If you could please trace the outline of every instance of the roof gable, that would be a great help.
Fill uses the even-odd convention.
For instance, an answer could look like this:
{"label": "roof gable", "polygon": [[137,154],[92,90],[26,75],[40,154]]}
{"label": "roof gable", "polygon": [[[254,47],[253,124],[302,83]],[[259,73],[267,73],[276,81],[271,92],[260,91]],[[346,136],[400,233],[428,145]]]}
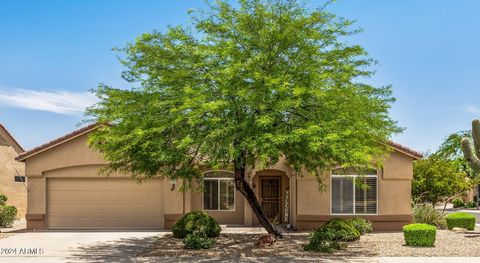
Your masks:
{"label": "roof gable", "polygon": [[24,152],[24,150],[21,146],[15,139],[1,123],[0,126],[0,145],[6,146],[10,146],[19,154],[23,152]]}
{"label": "roof gable", "polygon": [[387,144],[389,146],[396,151],[411,157],[415,160],[417,160],[423,158],[423,154],[410,148],[400,144],[392,141],[388,141]]}
{"label": "roof gable", "polygon": [[70,133],[58,138],[27,151],[20,154],[16,157],[17,162],[18,161],[23,161],[28,158],[38,154],[42,152],[57,146],[78,137],[83,135],[87,133],[89,133],[99,127],[100,125],[96,123],[94,123],[74,131]]}
{"label": "roof gable", "polygon": [[[68,141],[90,132],[94,130],[100,126],[98,123],[94,123],[74,131],[70,133],[58,138],[25,152],[21,153],[16,159],[19,161],[23,161],[28,158],[49,149]],[[411,157],[415,160],[423,158],[423,155],[419,152],[397,143],[389,140],[386,144],[396,151]]]}

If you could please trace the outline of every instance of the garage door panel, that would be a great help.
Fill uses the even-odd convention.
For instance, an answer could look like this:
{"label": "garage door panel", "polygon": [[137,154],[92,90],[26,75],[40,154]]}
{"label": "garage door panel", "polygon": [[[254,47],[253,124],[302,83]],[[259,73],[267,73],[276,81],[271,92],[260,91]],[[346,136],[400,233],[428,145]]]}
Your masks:
{"label": "garage door panel", "polygon": [[70,179],[50,178],[48,184],[48,224],[50,229],[141,229],[164,228],[162,180],[152,180],[139,184],[130,179],[115,179],[111,178],[93,179]]}

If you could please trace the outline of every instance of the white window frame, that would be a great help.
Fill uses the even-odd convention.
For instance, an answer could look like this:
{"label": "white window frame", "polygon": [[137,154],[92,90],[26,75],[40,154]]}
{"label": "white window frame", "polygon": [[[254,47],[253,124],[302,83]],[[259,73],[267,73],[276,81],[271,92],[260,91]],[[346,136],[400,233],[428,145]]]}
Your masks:
{"label": "white window frame", "polygon": [[[372,215],[370,216],[378,215],[378,193],[379,185],[378,176],[377,174],[373,175],[339,175],[331,174],[330,177],[330,214],[333,215],[362,215],[367,216]],[[356,199],[356,190],[355,181],[357,177],[364,178],[376,178],[376,209],[376,213],[356,213],[355,211]],[[333,178],[346,178],[349,180],[353,180],[353,209],[352,213],[333,213],[333,199],[332,194],[333,196],[332,187],[332,182]]]}
{"label": "white window frame", "polygon": [[[218,209],[205,209],[204,205],[205,205],[204,201],[205,195],[204,191],[202,194],[202,210],[205,211],[228,212],[235,212],[236,208],[236,196],[235,198],[236,192],[235,185],[233,186],[234,191],[233,196],[233,209],[220,209],[220,189],[221,189],[220,185],[220,181],[234,181],[234,178],[222,177],[220,178],[205,178],[202,180],[207,181],[218,181],[218,190],[217,188],[218,194]],[[228,190],[227,193],[227,201],[229,196],[228,195]]]}

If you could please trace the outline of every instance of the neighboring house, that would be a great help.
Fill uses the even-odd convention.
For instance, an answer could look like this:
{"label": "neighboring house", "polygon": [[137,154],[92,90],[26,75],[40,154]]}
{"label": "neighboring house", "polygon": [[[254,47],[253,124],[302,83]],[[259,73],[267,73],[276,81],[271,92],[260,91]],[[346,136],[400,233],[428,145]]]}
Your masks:
{"label": "neighboring house", "polygon": [[18,217],[24,217],[27,209],[27,191],[25,175],[25,164],[15,160],[16,156],[24,151],[23,149],[14,138],[7,130],[4,126],[0,124],[0,193],[6,195],[8,199],[7,203],[18,208]]}
{"label": "neighboring house", "polygon": [[[29,188],[27,222],[27,229],[155,229],[170,228],[184,213],[194,210],[203,210],[215,217],[220,224],[243,226],[251,226],[258,225],[256,218],[242,195],[234,189],[233,176],[230,171],[205,171],[205,192],[179,192],[179,182],[163,179],[152,179],[139,184],[126,175],[114,174],[108,177],[99,174],[99,169],[106,164],[99,153],[92,151],[87,144],[88,134],[97,128],[91,125],[17,156],[17,160],[25,162]],[[361,216],[373,221],[376,230],[399,230],[403,225],[411,222],[411,183],[413,172],[413,161],[422,157],[419,153],[397,144],[390,143],[392,150],[382,168],[363,172],[361,177],[341,169],[336,169],[324,175],[322,179],[326,186],[326,191],[321,192],[316,177],[296,175],[284,160],[269,169],[252,172],[252,185],[267,216],[283,224],[289,224],[301,230],[316,228],[325,221],[337,217],[350,217]],[[370,186],[366,191],[353,186],[352,179],[347,179],[344,174],[363,180]]]}

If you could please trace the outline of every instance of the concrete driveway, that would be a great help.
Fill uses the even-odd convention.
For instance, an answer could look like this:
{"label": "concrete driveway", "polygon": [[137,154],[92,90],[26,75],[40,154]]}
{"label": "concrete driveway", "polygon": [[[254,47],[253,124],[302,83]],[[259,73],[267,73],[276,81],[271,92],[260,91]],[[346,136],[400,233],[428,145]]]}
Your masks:
{"label": "concrete driveway", "polygon": [[163,235],[169,232],[28,232],[26,233],[21,233],[0,240],[0,262],[4,263],[9,262],[136,262],[135,258],[146,248],[152,244],[159,235]]}

